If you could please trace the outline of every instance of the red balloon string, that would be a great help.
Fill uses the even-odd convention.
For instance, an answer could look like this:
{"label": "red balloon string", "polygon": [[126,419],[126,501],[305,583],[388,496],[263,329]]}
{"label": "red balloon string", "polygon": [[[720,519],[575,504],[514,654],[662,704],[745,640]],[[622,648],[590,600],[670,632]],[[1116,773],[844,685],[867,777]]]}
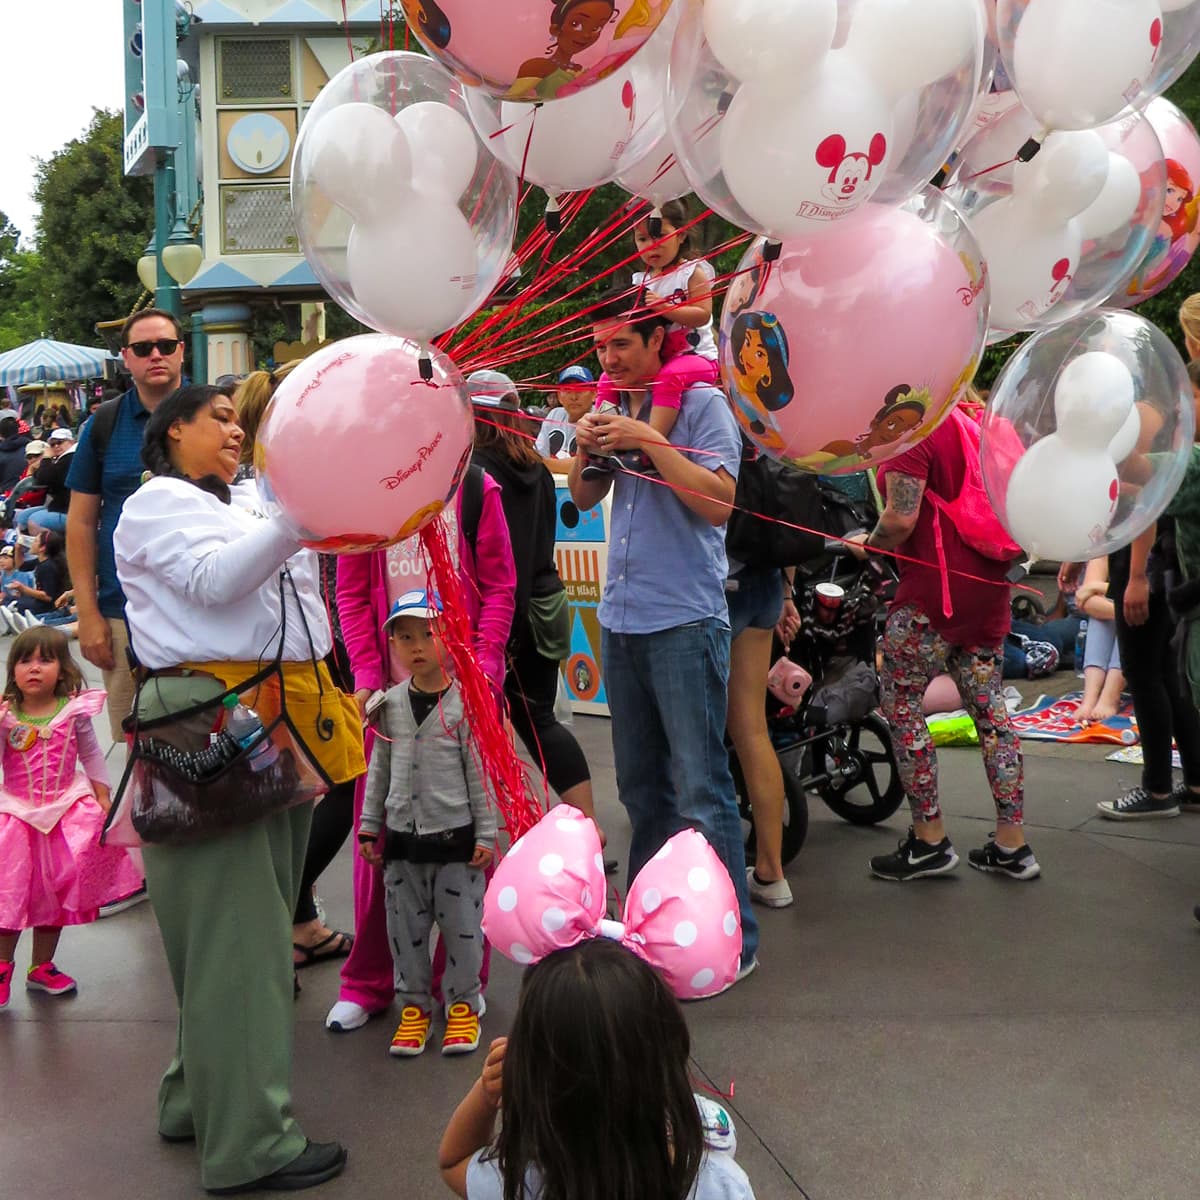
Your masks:
{"label": "red balloon string", "polygon": [[512,742],[512,737],[502,720],[496,693],[476,659],[465,591],[446,534],[445,522],[435,519],[420,531],[421,544],[428,559],[430,586],[441,597],[443,614],[438,627],[451,661],[462,699],[465,716],[472,734],[472,746],[489,798],[499,813],[511,840],[515,840],[539,820],[543,812]]}

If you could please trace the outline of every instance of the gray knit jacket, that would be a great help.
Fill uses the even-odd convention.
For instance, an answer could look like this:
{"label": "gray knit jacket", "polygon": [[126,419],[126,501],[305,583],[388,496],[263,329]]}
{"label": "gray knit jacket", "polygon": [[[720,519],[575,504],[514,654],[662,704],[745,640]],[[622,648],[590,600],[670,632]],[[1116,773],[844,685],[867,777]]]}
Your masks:
{"label": "gray knit jacket", "polygon": [[413,718],[408,682],[389,688],[384,703],[371,720],[378,733],[371,757],[359,832],[378,833],[386,819],[387,829],[421,835],[437,833],[473,823],[477,844],[491,845],[497,835],[497,821],[479,776],[458,685],[453,685],[418,727]]}

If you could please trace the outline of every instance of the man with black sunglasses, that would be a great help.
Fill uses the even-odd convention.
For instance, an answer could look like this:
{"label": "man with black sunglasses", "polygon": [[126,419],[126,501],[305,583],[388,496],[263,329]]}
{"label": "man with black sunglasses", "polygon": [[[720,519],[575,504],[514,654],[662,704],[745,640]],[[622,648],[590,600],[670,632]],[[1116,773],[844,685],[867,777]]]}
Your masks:
{"label": "man with black sunglasses", "polygon": [[66,532],[68,563],[78,609],[80,649],[85,657],[102,670],[108,695],[108,711],[113,740],[122,740],[121,722],[131,709],[134,689],[127,659],[128,636],[124,616],[125,599],[117,578],[112,540],[125,501],[140,485],[145,467],[141,455],[145,427],[153,410],[181,384],[183,353],[182,329],[175,315],[153,307],[128,317],[122,329],[122,359],[135,385],[122,396],[106,444],[97,444],[93,419],[82,428],[66,483],[71,493]]}

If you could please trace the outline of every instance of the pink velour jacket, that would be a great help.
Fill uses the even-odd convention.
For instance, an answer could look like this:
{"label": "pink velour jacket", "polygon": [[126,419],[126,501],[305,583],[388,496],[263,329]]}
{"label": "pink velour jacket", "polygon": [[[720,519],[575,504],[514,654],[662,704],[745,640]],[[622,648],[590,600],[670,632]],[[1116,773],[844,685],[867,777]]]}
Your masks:
{"label": "pink velour jacket", "polygon": [[[509,534],[500,499],[500,486],[485,472],[482,509],[473,554],[467,538],[459,537],[460,579],[468,601],[471,626],[475,633],[475,651],[481,667],[498,689],[504,684],[505,652],[515,609],[516,575]],[[368,554],[340,556],[337,565],[337,604],[343,637],[351,664],[355,690],[377,691],[387,686],[387,646],[382,627],[388,613],[386,550]],[[456,496],[458,523],[462,529],[462,488]]]}

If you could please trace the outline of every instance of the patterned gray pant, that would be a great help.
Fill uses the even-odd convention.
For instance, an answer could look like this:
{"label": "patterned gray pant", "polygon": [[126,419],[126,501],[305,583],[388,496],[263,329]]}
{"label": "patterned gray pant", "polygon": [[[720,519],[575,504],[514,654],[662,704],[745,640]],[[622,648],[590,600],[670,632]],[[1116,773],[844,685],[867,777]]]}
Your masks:
{"label": "patterned gray pant", "polygon": [[484,872],[465,863],[431,864],[393,860],[385,864],[386,920],[395,969],[395,990],[402,1005],[414,1005],[425,1011],[432,1011],[432,969],[429,946],[431,927],[436,921],[446,948],[446,965],[442,988],[446,1008],[459,1001],[466,1001],[473,1011],[479,1011],[484,940],[481,928],[482,903],[486,886]]}

